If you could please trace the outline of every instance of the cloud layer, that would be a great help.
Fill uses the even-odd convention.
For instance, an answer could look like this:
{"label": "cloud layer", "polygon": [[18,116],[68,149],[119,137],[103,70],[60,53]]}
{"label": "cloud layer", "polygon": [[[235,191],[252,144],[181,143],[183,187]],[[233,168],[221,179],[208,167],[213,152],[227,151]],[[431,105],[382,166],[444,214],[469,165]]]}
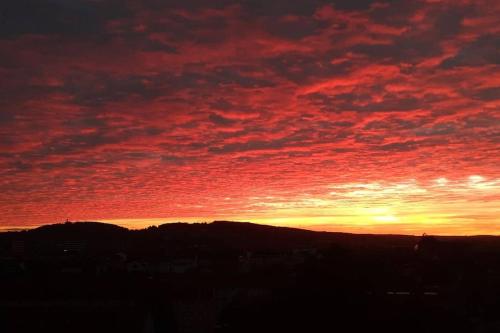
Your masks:
{"label": "cloud layer", "polygon": [[318,229],[381,232],[498,233],[500,197],[500,6],[496,0],[315,1],[163,1],[19,0],[0,5],[0,227],[39,225],[67,219],[125,221],[138,227],[157,220],[245,219],[267,223],[300,225]]}

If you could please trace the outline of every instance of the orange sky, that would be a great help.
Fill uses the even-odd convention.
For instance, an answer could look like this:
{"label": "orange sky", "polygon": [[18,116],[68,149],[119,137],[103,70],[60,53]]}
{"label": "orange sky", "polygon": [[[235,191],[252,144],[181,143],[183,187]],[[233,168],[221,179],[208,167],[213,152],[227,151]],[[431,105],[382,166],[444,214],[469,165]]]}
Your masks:
{"label": "orange sky", "polygon": [[237,220],[331,231],[419,234],[500,234],[500,4],[494,0],[312,1],[131,1],[70,1],[50,0],[25,6],[16,2],[8,4],[0,38],[0,229],[22,228],[70,220],[100,220],[137,228],[169,221]]}
{"label": "orange sky", "polygon": [[[209,221],[213,218],[244,221],[248,220],[259,223],[286,226],[295,226],[315,230],[321,230],[366,233],[393,233],[416,234],[426,233],[456,235],[485,234],[500,234],[498,226],[500,210],[498,203],[498,190],[500,180],[488,180],[478,175],[474,175],[462,180],[452,181],[442,177],[425,184],[412,180],[395,183],[378,182],[370,183],[345,183],[325,186],[323,194],[303,193],[296,197],[262,196],[249,197],[243,213],[234,210],[234,206],[230,197],[224,198],[227,203],[228,213],[210,213],[199,216],[185,216],[181,220],[191,222]],[[134,228],[179,220],[175,218],[133,218],[129,219],[111,219],[106,221]],[[208,208],[200,205],[201,210]]]}

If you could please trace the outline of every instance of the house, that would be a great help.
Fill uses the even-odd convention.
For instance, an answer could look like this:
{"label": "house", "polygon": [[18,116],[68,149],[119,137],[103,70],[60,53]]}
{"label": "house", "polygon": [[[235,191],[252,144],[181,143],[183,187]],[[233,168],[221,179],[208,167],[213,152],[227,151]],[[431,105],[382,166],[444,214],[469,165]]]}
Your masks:
{"label": "house", "polygon": [[213,298],[194,298],[196,299],[187,298],[185,299],[178,299],[173,302],[173,307],[175,319],[177,326],[178,332],[185,333],[199,333],[203,332],[207,333],[212,332],[215,330],[217,322],[217,307]]}
{"label": "house", "polygon": [[71,255],[80,255],[86,250],[87,246],[87,242],[83,240],[64,240],[58,244],[58,248],[61,249],[64,254]]}
{"label": "house", "polygon": [[147,263],[139,261],[131,261],[126,264],[126,268],[127,272],[132,273],[146,273],[149,271],[149,267]]}
{"label": "house", "polygon": [[306,262],[307,258],[318,258],[317,250],[313,249],[296,249],[288,252],[269,252],[265,251],[257,252],[248,252],[239,258],[239,270],[242,272],[248,272],[257,269],[266,269],[274,267],[287,268],[293,268]]}
{"label": "house", "polygon": [[13,258],[0,258],[0,276],[11,276],[18,275],[22,274],[25,270],[25,266],[24,263],[20,262],[17,260]]}
{"label": "house", "polygon": [[10,252],[11,252],[13,256],[22,256],[25,254],[26,250],[26,245],[24,240],[13,240],[12,239]]}
{"label": "house", "polygon": [[197,258],[184,258],[180,259],[177,259],[173,260],[170,264],[170,272],[180,274],[187,273],[187,272],[195,270],[198,266],[198,262]]}

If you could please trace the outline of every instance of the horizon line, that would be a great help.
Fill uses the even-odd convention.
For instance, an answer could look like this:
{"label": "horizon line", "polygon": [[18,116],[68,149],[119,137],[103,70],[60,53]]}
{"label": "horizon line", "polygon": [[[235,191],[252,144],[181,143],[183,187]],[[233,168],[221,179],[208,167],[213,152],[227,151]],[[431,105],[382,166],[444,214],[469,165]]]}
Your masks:
{"label": "horizon line", "polygon": [[332,233],[358,235],[362,235],[385,236],[383,235],[397,236],[420,237],[425,235],[429,236],[450,237],[500,237],[500,235],[494,234],[451,234],[429,233],[424,232],[419,234],[401,233],[385,233],[363,232],[331,231],[333,230],[315,230],[300,226],[292,226],[278,225],[238,220],[225,220],[217,219],[209,221],[200,220],[192,221],[165,221],[164,223],[147,225],[148,226],[135,227],[118,223],[113,223],[109,220],[103,219],[105,220],[68,220],[59,222],[34,225],[23,227],[13,227],[15,226],[4,227],[0,226],[0,233],[30,231],[44,226],[57,225],[62,225],[66,223],[99,223],[117,226],[121,227],[130,231],[137,230],[145,230],[152,227],[157,227],[163,225],[179,223],[184,224],[211,224],[215,222],[244,223],[281,228],[297,229],[319,233]]}

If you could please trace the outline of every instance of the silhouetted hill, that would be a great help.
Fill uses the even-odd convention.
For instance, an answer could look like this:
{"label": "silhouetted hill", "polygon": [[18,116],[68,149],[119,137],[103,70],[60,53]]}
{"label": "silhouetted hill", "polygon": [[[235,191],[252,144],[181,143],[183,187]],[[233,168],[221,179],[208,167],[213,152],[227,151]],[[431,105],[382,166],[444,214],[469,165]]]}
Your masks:
{"label": "silhouetted hill", "polygon": [[[325,248],[333,244],[344,248],[359,249],[396,249],[403,248],[409,251],[416,243],[419,237],[402,235],[385,235],[355,234],[331,232],[319,232],[295,228],[269,226],[245,222],[215,221],[211,223],[169,223],[138,230],[130,230],[116,225],[97,222],[70,222],[59,224],[47,225],[27,231],[0,233],[0,247],[8,248],[8,242],[13,239],[19,239],[29,241],[38,250],[53,250],[63,242],[80,241],[84,242],[87,249],[93,252],[112,252],[123,251],[129,253],[141,255],[151,255],[182,252],[189,253],[204,251],[212,252],[229,251],[264,251],[287,250],[301,248]],[[488,236],[476,236],[472,237],[438,237],[441,241],[461,244],[478,248],[500,248],[500,237]]]}
{"label": "silhouetted hill", "polygon": [[96,222],[67,222],[65,223],[55,224],[42,226],[34,229],[21,231],[13,231],[4,233],[0,233],[0,249],[8,249],[12,240],[23,241],[26,243],[26,251],[33,253],[38,253],[42,254],[58,252],[69,244],[74,244],[71,246],[79,246],[88,250],[92,253],[112,251],[123,246],[129,232],[129,230],[125,228],[111,224]]}
{"label": "silhouetted hill", "polygon": [[171,241],[175,240],[202,246],[214,246],[219,248],[234,249],[257,250],[255,249],[269,250],[279,248],[287,248],[306,247],[316,245],[320,242],[322,238],[320,233],[299,229],[261,225],[244,222],[217,221],[210,223],[188,224],[183,223],[165,224],[159,226],[158,231],[166,238]]}
{"label": "silhouetted hill", "polygon": [[300,248],[324,248],[333,243],[343,247],[400,247],[411,248],[415,243],[415,237],[410,236],[360,235],[342,233],[318,232],[294,228],[269,226],[243,222],[215,221],[211,223],[170,223],[139,230],[129,230],[125,228],[110,224],[95,222],[70,222],[59,224],[48,225],[25,231],[0,233],[0,251],[6,252],[11,246],[13,240],[26,241],[26,250],[30,253],[54,253],[60,251],[72,242],[80,242],[80,246],[85,247],[85,252],[91,255],[124,252],[134,257],[142,257],[147,256],[153,258],[168,254],[176,256],[183,255],[189,256],[198,253],[242,253],[248,251],[284,251]]}
{"label": "silhouetted hill", "polygon": [[128,229],[115,225],[106,223],[96,222],[66,222],[66,223],[46,225],[27,231],[26,233],[40,236],[65,237],[87,238],[90,237],[108,237],[116,235],[122,235],[128,231]]}
{"label": "silhouetted hill", "polygon": [[333,242],[347,246],[380,246],[387,247],[412,246],[415,242],[417,238],[414,236],[400,235],[385,235],[355,234],[335,232],[321,232],[295,228],[263,225],[246,222],[220,221],[215,221],[211,223],[188,224],[184,223],[171,223],[160,225],[158,229],[173,238],[180,239],[201,240],[213,240],[224,244],[230,247],[245,248],[258,248],[267,249],[287,247],[295,248],[300,247],[320,246]]}

